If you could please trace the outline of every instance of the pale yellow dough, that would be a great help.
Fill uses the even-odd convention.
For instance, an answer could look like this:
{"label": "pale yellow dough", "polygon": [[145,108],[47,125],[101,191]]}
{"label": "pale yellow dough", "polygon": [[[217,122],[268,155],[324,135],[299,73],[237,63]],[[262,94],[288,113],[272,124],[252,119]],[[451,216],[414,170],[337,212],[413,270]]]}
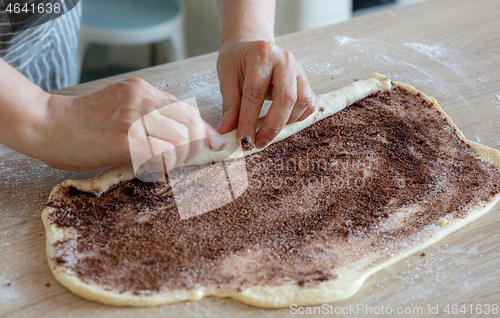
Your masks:
{"label": "pale yellow dough", "polygon": [[[466,218],[458,220],[440,220],[432,233],[411,248],[402,252],[383,262],[375,263],[368,260],[359,265],[366,270],[361,272],[351,269],[340,271],[338,278],[310,286],[301,287],[296,284],[277,286],[257,286],[248,288],[239,293],[231,290],[202,288],[190,291],[171,291],[148,296],[135,295],[129,292],[119,293],[105,290],[99,286],[82,283],[69,269],[55,265],[52,243],[65,238],[74,238],[76,233],[70,228],[59,228],[48,223],[48,215],[54,211],[51,207],[44,209],[42,217],[46,232],[46,249],[49,266],[56,279],[63,285],[76,294],[87,299],[113,305],[150,306],[190,300],[197,300],[206,296],[229,297],[255,306],[272,308],[289,306],[293,304],[300,306],[326,303],[347,298],[356,293],[367,277],[380,270],[396,262],[433,244],[488,212],[500,198],[499,193],[477,209],[470,212]],[[317,97],[318,110],[303,122],[288,124],[272,142],[277,142],[341,110],[355,102],[375,93],[389,90],[392,86],[391,80],[375,72],[368,80],[357,81],[341,89]],[[58,189],[72,185],[83,191],[101,193],[105,191],[111,186],[125,180],[129,180],[135,177],[131,164],[106,171],[94,179],[77,181],[67,180],[53,189],[49,201],[56,198]],[[452,121],[442,110],[435,99],[420,92],[448,121],[451,126],[455,127],[460,138],[470,145],[480,158],[500,168],[500,152],[492,148],[467,140]],[[214,152],[206,148],[195,160],[196,164],[223,160],[233,155],[225,149],[220,152]],[[419,92],[413,87],[403,83],[393,83],[414,92]],[[228,142],[235,140],[227,136],[236,136],[236,130],[225,134]],[[255,148],[243,154],[248,155],[261,150]],[[263,125],[261,119],[258,125]]]}

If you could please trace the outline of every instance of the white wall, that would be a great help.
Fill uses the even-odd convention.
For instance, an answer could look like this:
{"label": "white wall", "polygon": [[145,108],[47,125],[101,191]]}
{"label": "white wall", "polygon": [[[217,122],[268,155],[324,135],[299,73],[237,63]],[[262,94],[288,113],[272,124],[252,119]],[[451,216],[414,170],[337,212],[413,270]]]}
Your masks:
{"label": "white wall", "polygon": [[275,32],[276,36],[280,36],[286,34],[315,28],[344,21],[351,18],[352,10],[352,0],[277,0],[276,5],[276,15]]}
{"label": "white wall", "polygon": [[187,8],[185,26],[188,56],[195,56],[211,52],[217,51],[219,46],[221,24],[217,5],[215,0],[183,0]]}
{"label": "white wall", "polygon": [[[352,0],[276,0],[276,14],[275,33],[277,37],[286,34],[314,28],[347,20],[351,18],[352,8]],[[218,50],[221,24],[217,7],[215,0],[184,0],[187,6],[186,31],[189,55],[194,56]]]}

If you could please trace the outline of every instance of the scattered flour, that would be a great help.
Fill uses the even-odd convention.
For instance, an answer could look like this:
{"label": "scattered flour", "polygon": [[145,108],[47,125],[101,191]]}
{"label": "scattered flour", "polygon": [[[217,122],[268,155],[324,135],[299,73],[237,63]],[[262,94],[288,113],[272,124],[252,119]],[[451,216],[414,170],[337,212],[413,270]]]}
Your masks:
{"label": "scattered flour", "polygon": [[491,102],[496,104],[496,110],[500,111],[500,91],[499,94],[495,94],[494,97]]}
{"label": "scattered flour", "polygon": [[[465,57],[459,52],[449,49],[444,48],[436,45],[432,46],[427,45],[420,43],[405,43],[403,45],[416,51],[438,62],[448,68],[453,72],[464,80],[468,80],[468,76],[473,74],[464,69],[464,64],[473,65],[477,67],[477,64],[471,62],[471,59]],[[476,88],[473,85],[472,88]]]}
{"label": "scattered flour", "polygon": [[[335,67],[329,71],[336,70],[332,75],[332,88],[342,87],[354,79],[367,76],[375,71],[383,74],[394,80],[408,83],[432,96],[436,97],[441,105],[448,111],[449,115],[453,118],[459,110],[462,115],[464,110],[472,115],[478,108],[494,110],[496,116],[500,116],[495,110],[500,110],[500,94],[495,94],[491,104],[472,105],[466,96],[484,94],[491,94],[491,88],[488,83],[497,80],[500,76],[492,75],[478,77],[477,73],[482,73],[485,67],[479,63],[479,58],[466,55],[458,51],[446,48],[436,43],[431,44],[413,43],[392,44],[387,42],[373,39],[353,38],[337,35],[330,35],[331,41],[300,49],[295,52],[311,80],[324,80],[324,75],[329,74],[326,62]],[[463,128],[467,137],[473,140],[480,140],[492,134],[488,131],[493,126],[484,120],[477,124]],[[325,67],[320,67],[313,57],[316,51],[325,51],[329,53],[323,55],[321,63]]]}
{"label": "scattered flour", "polygon": [[349,44],[354,43],[358,41],[357,39],[350,38],[343,36],[334,36],[333,38],[333,42],[339,46],[343,46]]}
{"label": "scattered flour", "polygon": [[418,43],[405,43],[404,45],[417,51],[430,57],[435,58],[442,56],[445,49],[436,45],[434,46],[429,46],[424,44]]}
{"label": "scattered flour", "polygon": [[[12,282],[15,278],[11,276],[13,275],[8,275],[7,272],[2,272],[0,275],[0,305],[9,303],[13,301],[18,301],[23,297],[18,291],[16,285]],[[4,270],[6,269],[1,269]]]}
{"label": "scattered flour", "polygon": [[[26,284],[33,284],[33,282],[19,279],[29,273],[33,272],[37,273],[47,269],[45,254],[45,244],[42,232],[41,212],[46,203],[48,195],[54,186],[66,179],[90,178],[100,171],[95,171],[82,173],[66,172],[51,168],[39,161],[23,155],[4,146],[0,145],[0,212],[0,306],[14,303],[20,306],[25,302]],[[31,248],[20,248],[20,245],[29,246]]]}

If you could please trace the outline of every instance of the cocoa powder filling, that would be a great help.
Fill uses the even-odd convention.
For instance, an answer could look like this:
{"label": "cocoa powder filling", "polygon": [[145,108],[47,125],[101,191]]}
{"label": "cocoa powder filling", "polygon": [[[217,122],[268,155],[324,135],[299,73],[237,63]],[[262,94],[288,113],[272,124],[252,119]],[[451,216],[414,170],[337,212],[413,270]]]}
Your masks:
{"label": "cocoa powder filling", "polygon": [[[344,251],[355,248],[352,242],[365,240],[373,253],[378,253],[377,246],[396,244],[434,225],[442,217],[463,218],[470,210],[500,192],[500,170],[477,158],[473,150],[458,137],[455,131],[440,114],[418,94],[396,87],[390,91],[370,96],[266,149],[246,158],[249,186],[245,193],[232,202],[216,210],[185,220],[180,219],[168,183],[146,183],[136,179],[120,183],[99,196],[69,187],[62,198],[48,204],[57,211],[48,216],[52,224],[76,229],[79,239],[54,242],[57,266],[70,268],[83,282],[97,284],[108,290],[141,294],[153,294],[160,291],[206,287],[244,288],[251,285],[297,283],[301,286],[337,278],[338,267],[364,255],[337,252],[341,246]],[[396,211],[416,204],[421,208],[401,227],[391,228],[382,226]],[[230,265],[235,256],[247,256],[250,260],[246,266]]]}

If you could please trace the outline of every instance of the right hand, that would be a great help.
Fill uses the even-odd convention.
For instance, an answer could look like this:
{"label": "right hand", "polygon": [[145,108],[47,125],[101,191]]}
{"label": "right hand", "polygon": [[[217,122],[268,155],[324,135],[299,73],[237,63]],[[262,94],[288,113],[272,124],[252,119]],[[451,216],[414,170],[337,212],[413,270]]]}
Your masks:
{"label": "right hand", "polygon": [[[251,35],[239,34],[233,38],[226,39],[219,52],[217,66],[223,100],[223,119],[218,129],[219,133],[225,133],[238,127],[237,137],[250,143],[254,143],[257,148],[264,148],[278,135],[285,125],[298,121],[304,120],[316,110],[316,97],[310,86],[306,75],[302,67],[292,54],[271,41],[253,40]],[[263,126],[256,132],[260,112],[267,95],[271,95],[273,101],[265,118]]]}
{"label": "right hand", "polygon": [[[131,161],[130,149],[138,149],[145,144],[139,136],[145,132],[131,130],[129,139],[129,130],[133,123],[159,108],[159,112],[145,118],[151,144],[156,153],[163,152],[167,169],[171,169],[181,162],[186,162],[195,156],[204,144],[215,150],[220,150],[223,146],[222,138],[212,127],[202,120],[199,113],[194,107],[181,103],[172,95],[155,88],[142,79],[132,78],[120,83],[109,86],[102,90],[86,96],[72,97],[53,95],[49,98],[44,116],[37,126],[39,140],[35,144],[36,149],[30,155],[45,162],[50,166],[58,169],[80,171],[122,164]],[[150,152],[147,148],[143,156],[149,160]],[[169,107],[163,107],[170,104],[174,104]],[[143,125],[133,125],[138,127]]]}

